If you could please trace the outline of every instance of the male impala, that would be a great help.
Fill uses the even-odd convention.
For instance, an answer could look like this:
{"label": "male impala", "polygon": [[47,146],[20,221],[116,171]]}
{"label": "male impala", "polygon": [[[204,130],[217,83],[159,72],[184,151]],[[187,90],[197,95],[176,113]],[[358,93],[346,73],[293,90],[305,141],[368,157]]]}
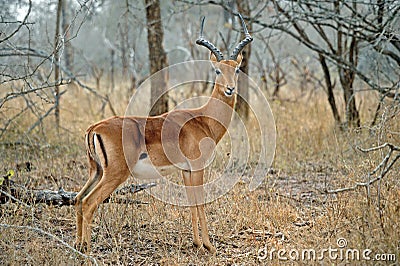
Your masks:
{"label": "male impala", "polygon": [[224,60],[223,54],[210,42],[203,38],[204,17],[201,24],[200,36],[195,43],[208,48],[211,52],[210,58],[217,74],[211,97],[205,105],[197,109],[175,110],[159,116],[149,117],[128,116],[124,117],[112,117],[90,126],[86,132],[86,146],[89,165],[89,179],[76,197],[77,233],[77,246],[83,250],[89,250],[91,238],[90,224],[92,223],[93,215],[99,204],[103,202],[115,189],[127,179],[130,174],[139,178],[157,177],[176,171],[182,172],[192,216],[193,240],[195,246],[201,246],[201,241],[199,236],[198,221],[200,222],[203,245],[210,253],[215,253],[216,249],[209,240],[206,218],[204,210],[204,199],[203,180],[204,168],[218,142],[224,135],[230,122],[235,102],[235,89],[242,57],[240,52],[252,39],[241,16],[240,17],[246,38],[239,43],[228,60]]}

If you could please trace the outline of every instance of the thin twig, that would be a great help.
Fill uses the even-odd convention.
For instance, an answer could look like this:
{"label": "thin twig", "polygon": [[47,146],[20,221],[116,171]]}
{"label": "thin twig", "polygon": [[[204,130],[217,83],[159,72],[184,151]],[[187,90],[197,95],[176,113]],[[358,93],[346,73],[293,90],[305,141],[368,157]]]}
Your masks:
{"label": "thin twig", "polygon": [[90,259],[95,265],[99,265],[98,264],[95,258],[91,256],[84,254],[73,247],[58,237],[52,234],[41,229],[36,227],[26,226],[22,226],[6,224],[0,224],[0,227],[6,228],[17,229],[22,229],[22,230],[26,229],[49,237],[54,239],[60,243],[74,252],[78,254],[86,259]]}
{"label": "thin twig", "polygon": [[27,20],[31,12],[32,8],[32,2],[33,1],[29,0],[29,7],[27,12],[23,20],[13,32],[9,35],[2,39],[0,39],[0,43],[1,43],[11,38],[21,29],[23,25],[26,25]]}
{"label": "thin twig", "polygon": [[25,207],[30,208],[31,208],[31,206],[16,198],[10,194],[2,190],[0,190],[0,195],[3,194],[8,197],[12,200],[19,203]]}

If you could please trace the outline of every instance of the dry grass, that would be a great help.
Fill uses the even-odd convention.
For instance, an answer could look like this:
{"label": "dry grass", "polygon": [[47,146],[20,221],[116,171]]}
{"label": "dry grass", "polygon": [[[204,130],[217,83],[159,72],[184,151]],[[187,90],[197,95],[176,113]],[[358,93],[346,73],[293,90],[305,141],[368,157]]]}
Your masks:
{"label": "dry grass", "polygon": [[[374,133],[366,129],[344,133],[336,129],[324,96],[316,95],[308,102],[276,101],[272,103],[278,134],[276,154],[272,172],[267,175],[262,185],[254,191],[249,191],[246,182],[240,182],[226,195],[207,205],[206,209],[211,239],[218,251],[213,257],[203,249],[193,248],[189,209],[164,204],[143,192],[135,194],[131,198],[147,204],[103,204],[95,217],[92,238],[92,250],[90,254],[99,264],[142,265],[171,265],[180,264],[203,265],[253,265],[263,263],[271,263],[270,258],[260,261],[257,257],[260,248],[293,250],[314,249],[318,252],[325,248],[337,248],[337,239],[344,238],[348,241],[347,248],[362,250],[371,249],[373,253],[394,253],[399,264],[400,234],[400,203],[399,162],[382,181],[370,186],[369,194],[363,189],[336,194],[325,194],[323,190],[349,186],[358,181],[365,181],[366,176],[380,161],[384,155],[379,152],[364,154],[356,150],[355,145],[366,147],[387,141],[399,144],[400,122],[394,118],[384,125],[384,130]],[[82,92],[74,89],[63,99],[63,121],[67,121],[62,138],[55,138],[50,120],[45,126],[48,144],[40,139],[40,134],[24,138],[31,145],[0,146],[2,170],[17,169],[14,180],[33,188],[79,190],[87,178],[83,140],[83,132],[87,125],[101,117],[97,112],[100,105]],[[0,228],[0,260],[5,265],[27,264],[42,265],[73,265],[91,261],[69,249],[57,240],[26,228]],[[50,207],[38,204],[29,208],[10,202],[0,207],[1,224],[37,227],[72,245],[75,237],[75,216],[73,207]],[[321,263],[321,261],[279,261],[275,251],[272,263],[300,264]],[[18,125],[14,125],[15,134],[10,134],[1,142],[13,142],[20,133]],[[323,263],[345,264],[347,260],[330,259],[326,252]],[[114,106],[122,114],[124,105],[113,95]],[[29,173],[20,165],[29,160],[34,168]],[[18,121],[20,126],[26,125],[31,118],[23,117]],[[377,262],[352,260],[346,263],[372,264]],[[365,101],[362,106],[376,108]]]}

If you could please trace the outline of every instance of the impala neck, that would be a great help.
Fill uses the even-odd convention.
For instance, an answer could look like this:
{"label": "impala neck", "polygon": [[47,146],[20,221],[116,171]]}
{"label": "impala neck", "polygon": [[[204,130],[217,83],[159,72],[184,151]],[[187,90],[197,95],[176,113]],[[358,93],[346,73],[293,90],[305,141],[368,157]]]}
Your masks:
{"label": "impala neck", "polygon": [[212,134],[211,138],[217,143],[222,138],[230,124],[235,103],[236,94],[232,95],[232,97],[228,97],[221,93],[223,90],[222,86],[216,83],[213,90],[211,97],[206,104],[202,107],[200,109],[202,113],[205,117],[205,122],[208,126]]}

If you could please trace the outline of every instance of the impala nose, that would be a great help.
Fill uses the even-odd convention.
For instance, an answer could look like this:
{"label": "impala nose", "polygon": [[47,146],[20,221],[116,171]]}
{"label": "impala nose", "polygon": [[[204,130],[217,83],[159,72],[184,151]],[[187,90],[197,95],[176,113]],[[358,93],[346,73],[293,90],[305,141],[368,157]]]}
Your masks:
{"label": "impala nose", "polygon": [[233,95],[235,88],[236,87],[233,87],[227,86],[225,91],[225,95],[229,97]]}

